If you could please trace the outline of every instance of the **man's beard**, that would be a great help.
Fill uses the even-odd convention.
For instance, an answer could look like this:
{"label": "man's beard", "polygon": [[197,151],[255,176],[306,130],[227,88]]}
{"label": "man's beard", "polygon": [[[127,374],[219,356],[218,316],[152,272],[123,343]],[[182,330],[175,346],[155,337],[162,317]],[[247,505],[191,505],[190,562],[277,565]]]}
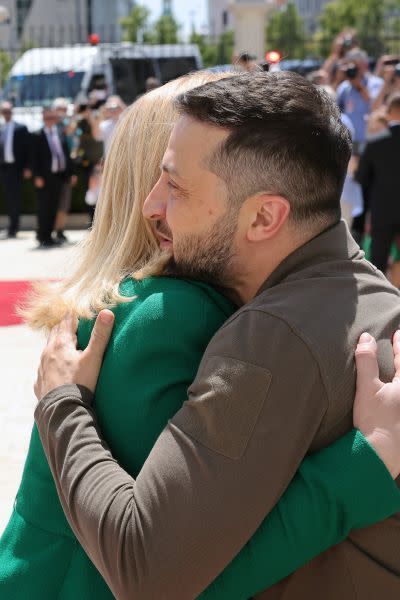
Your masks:
{"label": "man's beard", "polygon": [[174,247],[174,254],[167,263],[163,273],[166,276],[185,278],[197,280],[228,290],[233,288],[235,279],[234,266],[236,254],[234,248],[234,238],[237,227],[237,211],[231,210],[221,217],[206,234],[201,236],[185,235]]}

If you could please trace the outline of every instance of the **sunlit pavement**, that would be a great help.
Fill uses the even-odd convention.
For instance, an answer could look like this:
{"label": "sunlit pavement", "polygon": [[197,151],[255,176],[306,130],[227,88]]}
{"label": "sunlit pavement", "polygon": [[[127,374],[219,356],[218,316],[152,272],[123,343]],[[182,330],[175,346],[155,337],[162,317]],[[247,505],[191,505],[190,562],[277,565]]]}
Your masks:
{"label": "sunlit pavement", "polygon": [[[20,480],[32,425],[35,400],[33,393],[33,385],[41,349],[44,343],[44,336],[33,332],[23,325],[0,327],[0,379],[1,383],[0,406],[0,535],[3,530],[9,517]],[[38,250],[33,232],[22,232],[16,240],[0,240],[0,281],[17,280],[60,279],[67,273],[74,261],[74,244],[85,237],[86,231],[72,231],[66,233],[72,244],[49,250]]]}

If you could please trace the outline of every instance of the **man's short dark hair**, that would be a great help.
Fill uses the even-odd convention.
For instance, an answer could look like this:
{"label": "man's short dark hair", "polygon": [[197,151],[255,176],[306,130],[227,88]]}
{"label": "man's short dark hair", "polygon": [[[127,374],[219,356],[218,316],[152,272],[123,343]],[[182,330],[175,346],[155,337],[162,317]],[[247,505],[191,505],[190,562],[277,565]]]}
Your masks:
{"label": "man's short dark hair", "polygon": [[348,131],[341,121],[340,113],[335,103],[324,90],[319,89],[297,74],[289,72],[256,72],[242,74],[209,83],[184,93],[176,100],[179,112],[202,122],[230,130],[229,136],[213,155],[208,158],[208,168],[224,180],[232,200],[240,203],[253,194],[267,192],[285,197],[291,205],[291,221],[311,225],[311,221],[321,229],[340,220],[340,199],[351,151],[351,139]]}

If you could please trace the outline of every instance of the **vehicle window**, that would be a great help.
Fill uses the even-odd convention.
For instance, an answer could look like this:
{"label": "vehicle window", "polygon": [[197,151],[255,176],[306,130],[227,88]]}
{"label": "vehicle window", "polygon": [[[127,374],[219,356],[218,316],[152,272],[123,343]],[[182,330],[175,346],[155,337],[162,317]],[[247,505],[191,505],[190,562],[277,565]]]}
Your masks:
{"label": "vehicle window", "polygon": [[115,93],[121,97],[126,104],[130,104],[141,94],[145,93],[145,83],[147,78],[155,76],[153,60],[145,58],[141,59],[119,58],[111,59],[111,63],[115,86]]}
{"label": "vehicle window", "polygon": [[8,79],[3,90],[3,97],[12,101],[15,106],[22,106],[26,107],[35,106],[46,106],[51,104],[56,97],[64,97],[72,103],[80,90],[84,73],[71,71],[51,74],[44,74],[13,76]]}
{"label": "vehicle window", "polygon": [[159,66],[161,78],[162,83],[166,83],[178,77],[186,74],[192,71],[197,70],[197,66],[196,62],[195,57],[165,57],[157,59]]}

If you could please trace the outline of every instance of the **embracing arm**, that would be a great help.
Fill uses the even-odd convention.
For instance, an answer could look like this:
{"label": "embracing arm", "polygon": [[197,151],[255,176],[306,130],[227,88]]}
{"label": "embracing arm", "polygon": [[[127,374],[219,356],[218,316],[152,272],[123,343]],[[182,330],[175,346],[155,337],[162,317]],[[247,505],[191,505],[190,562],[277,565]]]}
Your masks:
{"label": "embracing arm", "polygon": [[[60,388],[47,396],[38,406],[36,417],[44,446],[65,512],[79,540],[118,598],[194,598],[224,567],[244,545],[286,487],[278,473],[278,491],[273,490],[274,498],[268,496],[274,480],[269,457],[248,468],[255,458],[249,435],[252,425],[257,425],[256,437],[263,436],[257,416],[269,386],[267,373],[253,369],[250,375],[256,380],[255,396],[261,391],[261,402],[257,398],[248,412],[250,420],[236,412],[235,421],[213,438],[211,434],[215,425],[220,425],[224,402],[231,396],[228,390],[220,390],[212,412],[207,397],[211,390],[205,381],[195,389],[191,400],[162,434],[135,482],[119,467],[101,440],[90,405],[92,396],[83,388]],[[265,521],[254,539],[255,547],[262,555],[252,558],[247,545],[236,560],[247,578],[231,595],[229,586],[236,582],[235,568],[226,571],[205,594],[217,598],[246,598],[289,573],[329,545],[341,540],[351,526],[365,524],[383,518],[397,509],[397,491],[380,461],[360,438],[362,454],[358,456],[350,435],[337,444],[336,461],[351,450],[353,464],[361,473],[361,479],[353,482],[369,490],[367,495],[378,487],[370,485],[371,473],[362,481],[362,460],[368,454],[377,480],[385,484],[387,505],[383,506],[382,491],[355,521],[351,521],[352,503],[346,519],[343,505],[349,501],[349,473],[342,472],[341,490],[335,490],[338,481],[326,475],[323,483],[321,460],[333,465],[331,451],[335,453],[334,447],[308,459],[271,516],[270,524]],[[295,500],[297,494],[305,495],[301,502],[311,504],[308,515],[312,527],[327,527],[323,535],[316,535],[315,547],[310,541],[310,530],[297,523],[291,538],[289,529],[296,521],[299,499]],[[327,503],[337,510],[333,523],[326,523],[322,515]],[[310,394],[315,386],[315,373],[311,372],[310,378],[302,381]],[[234,445],[226,434],[232,424],[236,424]],[[282,562],[277,565],[275,543],[280,543]],[[201,429],[204,406],[211,421]],[[234,378],[243,376],[239,365]],[[294,557],[297,543],[300,548],[299,557]],[[319,501],[325,506],[314,513]],[[266,542],[262,542],[264,526]]]}

